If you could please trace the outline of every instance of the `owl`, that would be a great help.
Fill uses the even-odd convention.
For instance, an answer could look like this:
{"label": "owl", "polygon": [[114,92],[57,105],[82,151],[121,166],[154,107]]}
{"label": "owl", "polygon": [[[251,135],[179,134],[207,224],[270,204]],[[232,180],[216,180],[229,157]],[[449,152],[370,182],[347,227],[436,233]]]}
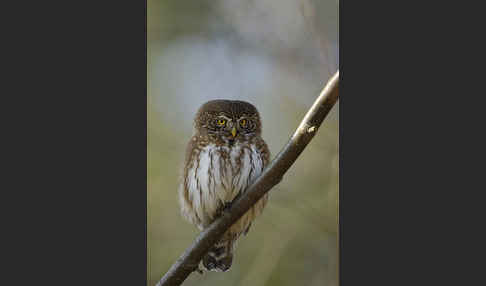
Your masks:
{"label": "owl", "polygon": [[[270,153],[266,143],[261,137],[262,127],[258,111],[252,104],[243,101],[221,100],[213,100],[202,105],[195,116],[194,123],[194,133],[187,146],[183,177],[179,190],[179,197],[181,212],[184,218],[202,230],[206,228],[227,209],[238,195],[244,193],[261,173],[269,161]],[[203,258],[201,262],[203,269],[211,271],[227,271],[231,267],[236,242],[241,235],[246,235],[254,219],[261,214],[269,197],[265,195],[236,222],[225,233]]]}

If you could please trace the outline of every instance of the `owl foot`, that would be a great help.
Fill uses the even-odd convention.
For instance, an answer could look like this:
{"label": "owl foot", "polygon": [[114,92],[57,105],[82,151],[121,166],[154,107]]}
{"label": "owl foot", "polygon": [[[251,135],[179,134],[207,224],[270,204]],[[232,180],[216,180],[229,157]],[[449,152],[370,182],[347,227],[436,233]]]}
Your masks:
{"label": "owl foot", "polygon": [[232,202],[226,202],[225,204],[224,202],[223,208],[223,212],[229,212],[230,209],[232,205]]}
{"label": "owl foot", "polygon": [[218,217],[224,214],[225,213],[229,213],[229,211],[232,205],[232,202],[226,202],[217,210],[216,217]]}

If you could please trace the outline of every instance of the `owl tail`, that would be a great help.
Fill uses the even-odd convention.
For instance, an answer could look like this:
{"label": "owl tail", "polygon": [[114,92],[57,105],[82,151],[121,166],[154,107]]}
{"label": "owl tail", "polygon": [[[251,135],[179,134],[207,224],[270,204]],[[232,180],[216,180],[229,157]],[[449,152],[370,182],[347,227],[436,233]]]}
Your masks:
{"label": "owl tail", "polygon": [[209,271],[213,271],[224,272],[229,270],[232,264],[233,256],[233,241],[225,241],[223,242],[219,242],[213,246],[203,258],[202,263],[204,267]]}

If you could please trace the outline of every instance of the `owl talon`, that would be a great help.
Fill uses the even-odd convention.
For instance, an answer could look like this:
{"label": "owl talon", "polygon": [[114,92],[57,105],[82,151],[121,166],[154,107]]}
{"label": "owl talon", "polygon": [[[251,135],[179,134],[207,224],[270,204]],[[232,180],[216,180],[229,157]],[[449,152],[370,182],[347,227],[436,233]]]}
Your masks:
{"label": "owl talon", "polygon": [[222,213],[230,213],[230,209],[232,205],[232,202],[228,202],[224,203],[222,210]]}
{"label": "owl talon", "polygon": [[228,213],[231,211],[229,211],[231,207],[232,203],[233,202],[226,202],[218,209],[217,214],[216,216],[218,217],[224,214],[224,213]]}
{"label": "owl talon", "polygon": [[230,209],[232,205],[232,202],[226,202],[225,204],[224,202],[223,211],[225,212],[229,212]]}

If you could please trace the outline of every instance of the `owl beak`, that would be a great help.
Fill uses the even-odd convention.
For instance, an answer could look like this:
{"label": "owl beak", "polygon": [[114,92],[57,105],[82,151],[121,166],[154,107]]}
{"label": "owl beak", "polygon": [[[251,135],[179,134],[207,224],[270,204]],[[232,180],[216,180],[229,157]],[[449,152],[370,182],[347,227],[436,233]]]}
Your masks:
{"label": "owl beak", "polygon": [[236,133],[237,133],[236,127],[233,127],[231,131],[232,136],[235,137],[236,137]]}

